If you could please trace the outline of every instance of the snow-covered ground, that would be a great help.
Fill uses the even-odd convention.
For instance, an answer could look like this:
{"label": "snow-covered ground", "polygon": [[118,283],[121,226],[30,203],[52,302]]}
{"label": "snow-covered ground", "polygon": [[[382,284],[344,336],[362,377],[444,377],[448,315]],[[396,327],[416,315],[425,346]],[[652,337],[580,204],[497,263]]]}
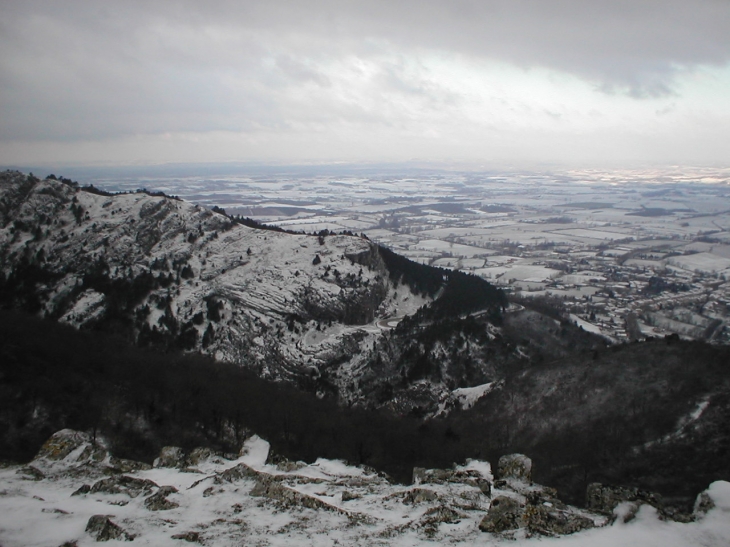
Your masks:
{"label": "snow-covered ground", "polygon": [[[705,493],[715,506],[696,513],[696,521],[682,524],[661,519],[655,508],[643,504],[634,519],[623,523],[626,506],[618,506],[616,523],[584,511],[570,510],[592,519],[598,527],[562,537],[529,536],[524,529],[506,537],[481,531],[478,526],[493,499],[502,496],[519,500],[521,495],[508,488],[483,492],[472,481],[493,481],[491,468],[487,462],[473,461],[449,471],[468,478],[461,482],[422,480],[412,486],[395,485],[372,470],[322,458],[309,465],[303,463],[267,464],[269,443],[255,436],[245,443],[239,456],[229,459],[208,453],[185,469],[161,467],[131,470],[131,463],[112,459],[84,442],[65,453],[64,438],[89,439],[66,429],[51,449],[31,463],[32,467],[10,466],[0,469],[0,544],[4,547],[57,547],[61,545],[89,546],[96,544],[95,532],[85,530],[92,515],[113,522],[137,545],[163,546],[184,545],[184,540],[215,546],[251,545],[270,546],[312,545],[321,546],[347,545],[413,547],[423,545],[591,546],[724,547],[730,544],[730,482],[714,482]],[[108,468],[128,465],[126,475],[110,475]],[[151,506],[149,499],[164,499],[163,506]],[[84,483],[92,487],[77,491]],[[524,484],[527,489],[541,488]]]}

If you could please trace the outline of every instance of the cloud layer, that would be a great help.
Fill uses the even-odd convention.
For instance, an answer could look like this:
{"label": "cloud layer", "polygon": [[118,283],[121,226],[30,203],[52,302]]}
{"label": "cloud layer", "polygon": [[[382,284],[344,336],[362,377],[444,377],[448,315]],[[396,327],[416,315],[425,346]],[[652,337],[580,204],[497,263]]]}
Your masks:
{"label": "cloud layer", "polygon": [[[683,139],[689,130],[701,142],[730,136],[730,112],[714,104],[727,89],[730,52],[730,4],[724,0],[552,0],[351,1],[347,0],[242,2],[238,1],[120,2],[0,1],[0,161],[33,149],[40,160],[52,145],[71,156],[76,142],[115,142],[129,151],[115,160],[154,159],[154,146],[159,146],[160,160],[171,159],[162,141],[181,143],[180,154],[186,156],[198,145],[197,159],[395,159],[445,151],[443,157],[461,153],[474,159],[484,147],[498,156],[549,158],[591,135],[597,148],[614,147],[635,139],[649,160],[658,158],[652,147],[690,150],[695,145]],[[719,149],[706,159],[726,160]],[[144,141],[149,157],[142,158],[138,150]],[[543,140],[552,138],[554,151]]]}

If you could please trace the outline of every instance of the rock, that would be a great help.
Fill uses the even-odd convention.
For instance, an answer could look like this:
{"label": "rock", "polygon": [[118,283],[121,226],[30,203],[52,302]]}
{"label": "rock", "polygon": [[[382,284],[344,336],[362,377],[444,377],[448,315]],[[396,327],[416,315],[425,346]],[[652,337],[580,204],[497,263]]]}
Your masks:
{"label": "rock", "polygon": [[632,519],[641,504],[648,503],[663,513],[663,504],[661,496],[656,493],[640,490],[635,487],[627,487],[604,485],[597,483],[592,483],[588,485],[586,493],[586,509],[606,515],[612,515],[617,506],[624,502],[634,502],[635,506],[633,510],[627,506],[621,515],[626,523]]}
{"label": "rock", "polygon": [[23,478],[27,480],[38,481],[45,479],[45,474],[41,471],[35,467],[31,465],[26,465],[16,471],[16,474],[23,475]]}
{"label": "rock", "polygon": [[491,483],[476,470],[454,469],[430,469],[414,467],[413,471],[412,480],[413,484],[446,484],[450,483],[465,484],[479,488],[485,495],[491,495]]}
{"label": "rock", "polygon": [[154,494],[144,500],[144,504],[147,509],[153,511],[170,510],[179,507],[179,504],[166,498],[167,495],[178,492],[178,490],[171,486],[163,486]]}
{"label": "rock", "polygon": [[531,482],[532,460],[528,457],[522,454],[509,454],[501,457],[498,462],[498,467],[497,474],[500,479],[507,479],[511,478]]}
{"label": "rock", "polygon": [[498,533],[519,528],[522,522],[522,515],[524,511],[524,507],[514,498],[503,496],[498,496],[492,500],[490,507],[487,513],[480,523],[478,528],[484,532]]}
{"label": "rock", "polygon": [[709,511],[714,510],[726,514],[730,513],[730,482],[722,481],[716,481],[709,485],[708,489],[699,494],[695,502],[693,514],[696,519],[701,519],[705,517]]}
{"label": "rock", "polygon": [[52,461],[59,461],[64,459],[73,451],[85,444],[91,444],[92,439],[88,434],[70,429],[63,429],[53,434],[42,446],[37,454],[35,459],[44,459]]}
{"label": "rock", "polygon": [[100,480],[96,482],[89,490],[90,493],[125,494],[132,498],[139,496],[141,494],[149,494],[154,488],[158,488],[157,484],[150,480],[131,477],[126,475],[123,475]]}
{"label": "rock", "polygon": [[298,461],[294,462],[288,460],[277,463],[276,466],[277,470],[288,473],[294,472],[306,467],[306,463]]}
{"label": "rock", "polygon": [[419,525],[423,527],[425,534],[429,537],[435,536],[438,530],[439,524],[444,523],[452,524],[460,522],[463,515],[448,506],[440,505],[425,512],[418,522]]}
{"label": "rock", "polygon": [[91,490],[91,486],[87,484],[84,484],[76,490],[70,495],[72,496],[76,496],[86,494],[90,492]]}
{"label": "rock", "polygon": [[153,467],[158,468],[158,467],[173,468],[181,468],[185,466],[185,453],[183,449],[179,447],[167,446],[162,448],[159,456],[153,461]]}
{"label": "rock", "polygon": [[265,497],[277,501],[285,508],[292,507],[303,507],[313,509],[321,509],[341,513],[349,516],[348,512],[335,506],[325,502],[314,496],[302,493],[292,488],[282,485],[271,477],[261,473],[250,495],[256,497]]}
{"label": "rock", "polygon": [[429,502],[438,499],[437,495],[434,491],[426,489],[420,488],[415,488],[405,492],[403,499],[403,503],[416,505],[425,502]]}
{"label": "rock", "polygon": [[138,471],[147,470],[151,469],[153,467],[147,463],[131,460],[112,457],[109,459],[110,471],[117,473],[130,473]]}
{"label": "rock", "polygon": [[219,457],[220,454],[207,447],[197,447],[188,455],[187,460],[187,466],[194,467],[214,457]]}
{"label": "rock", "polygon": [[536,505],[530,504],[527,505],[523,514],[523,519],[527,528],[530,532],[548,536],[554,536],[570,534],[586,529],[593,528],[594,524],[593,520],[583,516],[558,507],[549,502],[544,502]]}
{"label": "rock", "polygon": [[715,504],[712,498],[707,491],[703,491],[696,498],[693,510],[693,515],[699,519],[704,517],[710,510],[715,508]]}
{"label": "rock", "polygon": [[362,498],[360,494],[352,492],[346,490],[342,492],[341,496],[341,500],[344,502]]}
{"label": "rock", "polygon": [[202,545],[202,540],[200,535],[198,532],[191,531],[183,533],[172,535],[171,539],[182,540],[193,543],[201,543]]}
{"label": "rock", "polygon": [[262,474],[244,463],[240,463],[233,467],[215,475],[214,482],[219,485],[223,482],[227,482],[232,483],[245,478],[257,478]]}
{"label": "rock", "polygon": [[128,541],[132,541],[135,537],[129,534],[119,526],[110,520],[110,517],[106,515],[93,515],[88,522],[85,531],[91,535],[97,541],[106,541],[118,539],[122,539]]}

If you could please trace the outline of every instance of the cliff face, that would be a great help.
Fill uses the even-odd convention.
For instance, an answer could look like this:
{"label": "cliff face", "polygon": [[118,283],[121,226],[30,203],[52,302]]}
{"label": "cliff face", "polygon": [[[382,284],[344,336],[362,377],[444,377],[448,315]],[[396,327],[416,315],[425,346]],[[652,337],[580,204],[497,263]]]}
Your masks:
{"label": "cliff face", "polygon": [[429,301],[400,286],[398,297],[376,246],[367,240],[352,236],[310,236],[249,228],[202,207],[172,198],[142,193],[111,195],[52,179],[41,180],[15,172],[0,174],[0,269],[3,274],[1,296],[4,307],[22,308],[81,327],[111,329],[125,334],[142,345],[159,344],[203,352],[256,369],[267,377],[294,379],[317,377],[319,368],[352,352],[356,345],[382,335],[375,322],[387,316],[408,314]]}

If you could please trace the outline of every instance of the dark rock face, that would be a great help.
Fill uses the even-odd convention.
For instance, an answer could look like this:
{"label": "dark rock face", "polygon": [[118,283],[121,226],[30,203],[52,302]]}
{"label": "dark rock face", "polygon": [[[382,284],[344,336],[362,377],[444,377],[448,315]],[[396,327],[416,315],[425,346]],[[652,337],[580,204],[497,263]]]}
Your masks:
{"label": "dark rock face", "polygon": [[88,522],[85,531],[91,535],[97,541],[121,540],[132,541],[135,537],[129,534],[123,529],[112,521],[108,515],[93,515]]}

